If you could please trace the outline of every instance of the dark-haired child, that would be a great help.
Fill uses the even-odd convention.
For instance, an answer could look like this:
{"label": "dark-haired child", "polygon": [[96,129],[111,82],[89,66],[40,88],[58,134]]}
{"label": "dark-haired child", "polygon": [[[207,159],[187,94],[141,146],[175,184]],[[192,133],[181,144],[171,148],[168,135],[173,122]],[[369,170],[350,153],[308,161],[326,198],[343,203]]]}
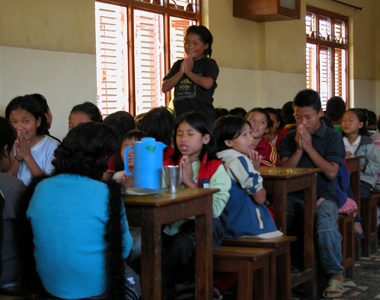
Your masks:
{"label": "dark-haired child", "polygon": [[327,101],[326,108],[326,115],[332,122],[335,130],[339,132],[340,133],[342,133],[342,125],[341,127],[342,118],[346,110],[346,104],[342,98],[337,96],[331,98]]}
{"label": "dark-haired child", "polygon": [[[145,132],[138,130],[132,130],[126,133],[122,139],[122,143],[120,149],[120,155],[124,165],[126,160],[127,160],[128,169],[129,173],[134,171],[134,150],[129,150],[127,157],[125,154],[125,149],[128,147],[132,147],[136,141],[141,141],[141,139],[149,136]],[[134,175],[127,175],[124,170],[115,173],[112,179],[119,183],[125,187],[134,187]]]}
{"label": "dark-haired child", "polygon": [[361,197],[366,197],[373,188],[376,182],[377,174],[380,168],[380,154],[375,146],[373,141],[369,136],[365,123],[365,116],[360,110],[354,109],[349,109],[344,114],[342,120],[343,140],[347,156],[355,155],[364,157],[360,159],[360,191]]}
{"label": "dark-haired child", "polygon": [[2,213],[4,230],[3,243],[1,250],[1,257],[3,268],[3,273],[0,272],[0,288],[3,289],[10,290],[19,289],[21,284],[21,276],[20,253],[19,248],[17,245],[16,222],[16,214],[15,210],[16,204],[16,200],[25,187],[22,181],[12,176],[8,173],[10,169],[14,155],[14,146],[17,136],[17,132],[9,122],[3,118],[0,117],[0,194],[4,195],[5,203],[4,210]]}
{"label": "dark-haired child", "polygon": [[288,101],[282,106],[281,111],[281,116],[283,120],[284,126],[284,127],[281,132],[284,135],[290,131],[296,129],[297,127],[297,125],[294,116],[293,102],[292,101]]}
{"label": "dark-haired child", "polygon": [[[134,289],[136,285],[126,279],[126,272],[131,270],[124,262],[130,251],[132,243],[125,212],[121,197],[120,185],[112,181],[106,183],[102,182],[102,177],[108,166],[108,158],[119,146],[119,136],[115,129],[100,123],[90,122],[76,126],[70,131],[57,149],[53,163],[55,170],[52,176],[35,177],[20,198],[20,209],[18,216],[20,223],[20,238],[24,255],[23,264],[27,287],[31,293],[39,293],[44,290],[53,296],[65,299],[79,299],[98,296],[106,294],[108,299],[138,299],[137,294],[135,298],[124,297],[129,290],[125,285]],[[140,279],[135,275],[135,280]]]}
{"label": "dark-haired child", "polygon": [[261,157],[261,161],[260,165],[263,166],[274,167],[278,166],[278,156],[276,148],[273,144],[267,141],[264,136],[272,125],[272,121],[270,118],[268,113],[262,108],[254,108],[247,113],[246,118],[251,124],[252,135],[254,139],[254,149],[258,152]]}
{"label": "dark-haired child", "polygon": [[74,106],[70,113],[69,118],[69,131],[78,125],[83,123],[94,122],[103,122],[103,118],[101,114],[101,113],[96,105],[90,102],[84,102],[84,103]]}
{"label": "dark-haired child", "polygon": [[[211,122],[202,113],[196,112],[182,114],[176,121],[174,132],[174,153],[170,159],[164,161],[164,165],[179,165],[180,169],[183,188],[217,188],[221,191],[213,194],[213,245],[214,249],[221,244],[227,225],[227,212],[224,210],[229,198],[229,191],[231,187],[231,181],[224,167],[223,162],[216,158],[216,145]],[[162,277],[164,287],[169,274],[173,267],[185,264],[193,257],[195,249],[194,224],[194,220],[182,220],[164,226],[162,241]]]}
{"label": "dark-haired child", "polygon": [[270,142],[278,149],[279,144],[284,135],[284,134],[279,131],[278,130],[278,129],[280,125],[280,121],[281,117],[279,112],[275,109],[270,107],[265,108],[265,109],[269,115],[271,120],[272,120],[272,127],[270,127],[268,131],[264,136],[267,141]]}
{"label": "dark-haired child", "polygon": [[236,107],[236,108],[230,110],[229,113],[231,115],[238,115],[244,117],[246,116],[247,112],[244,108],[240,107]]}
{"label": "dark-haired child", "polygon": [[51,162],[54,157],[54,151],[57,147],[59,142],[51,137],[43,134],[47,128],[46,116],[35,98],[29,95],[16,97],[10,102],[6,108],[6,117],[17,132],[17,138],[15,144],[16,153],[12,162],[12,166],[10,171],[13,176],[16,176],[23,181],[25,185],[28,185],[32,177],[44,174],[50,174],[53,169]]}
{"label": "dark-haired child", "polygon": [[173,143],[173,135],[174,121],[175,123],[174,117],[170,111],[165,107],[159,107],[152,109],[144,115],[142,119],[138,129],[146,133],[149,137],[153,137],[157,141],[159,141],[163,143],[167,146],[164,150],[163,157],[164,160],[168,159],[174,152]]}
{"label": "dark-haired child", "polygon": [[209,119],[213,123],[215,119],[215,113],[213,105],[213,95],[217,86],[216,81],[219,73],[219,69],[215,60],[211,59],[213,37],[209,30],[204,25],[196,26],[196,25],[188,27],[184,40],[184,48],[187,58],[176,61],[169,72],[164,78],[161,90],[165,93],[169,91],[174,87],[175,88],[173,101],[175,113],[177,117],[186,112],[197,111],[204,113]]}
{"label": "dark-haired child", "polygon": [[[338,132],[327,127],[324,122],[318,119],[323,115],[319,93],[312,90],[302,90],[295,97],[293,102],[295,119],[298,125],[297,129],[287,133],[279,146],[279,153],[281,161],[281,166],[288,167],[319,168],[323,170],[317,174],[317,197],[321,203],[317,206],[315,223],[316,233],[316,246],[319,257],[319,264],[322,268],[322,271],[328,275],[328,283],[322,295],[327,298],[338,298],[343,292],[343,275],[344,269],[341,264],[342,260],[341,243],[342,238],[337,228],[339,197],[335,192],[335,178],[340,167],[344,162],[345,152],[343,143]],[[303,214],[303,192],[288,193],[287,210],[287,224],[289,228],[296,217]]]}

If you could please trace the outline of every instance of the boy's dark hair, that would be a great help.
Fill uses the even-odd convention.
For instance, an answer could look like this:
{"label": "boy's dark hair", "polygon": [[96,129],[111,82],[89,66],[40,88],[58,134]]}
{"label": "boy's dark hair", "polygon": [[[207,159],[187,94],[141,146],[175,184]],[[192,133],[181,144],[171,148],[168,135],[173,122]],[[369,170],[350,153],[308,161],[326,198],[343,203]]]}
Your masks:
{"label": "boy's dark hair", "polygon": [[251,126],[250,122],[242,116],[234,115],[229,115],[218,118],[214,124],[214,131],[217,147],[217,151],[225,150],[230,148],[225,144],[225,140],[232,140],[239,137],[244,124],[248,124],[250,128]]}
{"label": "boy's dark hair", "polygon": [[236,108],[230,110],[229,113],[231,115],[238,115],[244,117],[246,116],[247,112],[244,108],[240,107],[236,107]]}
{"label": "boy's dark hair", "polygon": [[273,127],[273,122],[270,118],[269,114],[268,113],[265,109],[257,107],[252,109],[246,114],[246,116],[247,120],[249,116],[252,112],[259,112],[265,115],[265,116],[267,120],[267,128],[269,128]]}
{"label": "boy's dark hair", "polygon": [[157,141],[163,142],[167,146],[171,144],[174,124],[174,117],[166,107],[159,107],[152,109],[144,116],[138,129],[146,133],[149,137],[153,137]]}
{"label": "boy's dark hair", "polygon": [[89,177],[96,180],[101,180],[103,173],[107,170],[109,158],[119,147],[119,135],[115,129],[102,123],[96,122],[90,122],[81,124],[72,129],[63,140],[61,144],[57,148],[54,153],[55,159],[51,162],[55,168],[54,175],[65,173],[75,174]]}
{"label": "boy's dark hair", "polygon": [[200,25],[198,26],[194,25],[187,28],[185,38],[189,33],[193,33],[198,35],[203,43],[206,44],[208,44],[208,49],[206,50],[204,50],[204,54],[202,54],[206,57],[211,57],[212,51],[213,36],[207,27]]}
{"label": "boy's dark hair", "polygon": [[[9,121],[1,117],[0,118],[0,160],[1,162],[3,158],[8,157],[8,159],[13,148],[15,141],[17,137],[17,133],[15,129],[9,122]],[[6,145],[7,147],[6,153],[4,149]]]}
{"label": "boy's dark hair", "polygon": [[135,116],[134,120],[135,122],[135,128],[139,130],[141,129],[141,124],[143,117],[148,113],[144,112],[146,113],[141,113]]}
{"label": "boy's dark hair", "polygon": [[284,122],[284,126],[288,124],[295,124],[296,122],[294,116],[294,112],[293,103],[292,101],[288,101],[282,106],[281,113],[282,118]]}
{"label": "boy's dark hair", "polygon": [[[363,124],[362,128],[359,129],[359,135],[369,136],[369,134],[367,130],[366,124],[367,118],[366,120],[366,115],[362,110],[358,109],[349,109],[345,112],[352,112],[356,114],[359,120],[359,122],[362,122]],[[347,135],[343,132],[342,131],[342,136],[346,136]]]}
{"label": "boy's dark hair", "polygon": [[327,127],[330,127],[328,128],[334,129],[333,123],[332,122],[330,118],[326,116],[322,116],[321,115],[320,120],[323,120]]}
{"label": "boy's dark hair", "polygon": [[135,130],[137,129],[127,132],[122,138],[122,142],[123,142],[127,139],[131,139],[133,138],[137,140],[137,141],[141,141],[142,138],[148,137],[148,134],[140,130]]}
{"label": "boy's dark hair", "polygon": [[333,97],[329,99],[326,106],[326,115],[333,121],[339,121],[343,116],[346,110],[346,104],[342,98],[340,97]]}
{"label": "boy's dark hair", "polygon": [[11,100],[11,101],[6,108],[6,119],[10,120],[9,119],[10,113],[15,110],[19,108],[27,111],[32,114],[37,121],[40,117],[40,126],[38,127],[36,132],[37,136],[44,135],[48,130],[48,126],[46,116],[41,106],[35,98],[30,95],[26,95],[24,96],[19,96]]}
{"label": "boy's dark hair", "polygon": [[[116,129],[116,130],[119,134],[120,137],[122,137],[127,133],[135,128],[135,122],[131,114],[127,112],[123,111],[119,111],[114,113],[107,116],[104,120],[104,124],[105,124],[112,127]],[[119,141],[122,142],[123,140]]]}
{"label": "boy's dark hair", "polygon": [[86,114],[92,122],[103,122],[103,119],[100,111],[96,105],[90,102],[84,102],[84,103],[74,106],[70,113],[70,114],[74,112],[82,112]]}
{"label": "boy's dark hair", "polygon": [[295,97],[293,101],[293,109],[296,107],[310,107],[317,111],[318,112],[320,112],[321,108],[321,102],[319,94],[315,91],[311,89],[306,89],[299,92],[298,93]]}
{"label": "boy's dark hair", "polygon": [[225,116],[229,114],[229,111],[225,108],[216,108],[214,109],[215,111],[215,117],[216,121],[219,117]]}
{"label": "boy's dark hair", "polygon": [[217,151],[216,142],[211,122],[203,113],[193,111],[189,112],[183,114],[176,120],[174,130],[174,139],[173,137],[174,145],[174,152],[171,158],[174,163],[178,163],[181,153],[178,148],[176,141],[176,136],[178,128],[181,123],[186,122],[197,131],[203,135],[210,134],[210,140],[208,144],[203,145],[200,155],[201,161],[206,152],[207,154],[207,161],[210,161],[214,159],[217,159],[216,155]]}
{"label": "boy's dark hair", "polygon": [[[266,110],[268,114],[274,114],[276,117],[278,123],[279,121],[279,127],[281,124],[281,119],[282,121],[280,111],[275,109],[271,107],[266,107],[265,110]],[[272,127],[274,125],[273,123]]]}
{"label": "boy's dark hair", "polygon": [[377,118],[376,114],[372,111],[368,110],[367,114],[368,120],[368,127],[370,126],[374,126],[376,123]]}

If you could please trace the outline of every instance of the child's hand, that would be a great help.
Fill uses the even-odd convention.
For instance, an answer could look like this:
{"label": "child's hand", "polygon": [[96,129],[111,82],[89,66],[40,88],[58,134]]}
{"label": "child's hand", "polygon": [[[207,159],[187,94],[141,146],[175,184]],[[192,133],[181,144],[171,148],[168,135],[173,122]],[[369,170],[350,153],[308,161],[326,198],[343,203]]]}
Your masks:
{"label": "child's hand", "polygon": [[299,125],[297,129],[296,130],[295,141],[297,145],[297,149],[302,150],[303,150],[302,139],[301,130],[301,126],[303,125]]}
{"label": "child's hand", "polygon": [[186,156],[183,156],[180,162],[180,181],[188,187],[192,187],[193,188],[197,186],[193,180],[193,172],[189,157],[185,155]]}
{"label": "child's hand", "polygon": [[24,159],[31,155],[31,150],[29,146],[29,143],[25,138],[22,132],[18,130],[17,134],[17,138],[15,143],[16,147],[16,157],[21,160],[26,160]]}
{"label": "child's hand", "polygon": [[346,157],[350,157],[354,155],[349,151],[346,152]]}
{"label": "child's hand", "polygon": [[187,74],[192,71],[194,64],[192,55],[190,55],[192,54],[188,55],[185,59],[186,62],[183,69],[184,73]]}
{"label": "child's hand", "polygon": [[123,187],[129,188],[134,187],[134,175],[132,175],[124,174],[122,177],[120,182]]}
{"label": "child's hand", "polygon": [[257,171],[260,166],[261,162],[261,157],[257,151],[253,150],[248,154],[249,159],[252,161],[255,171],[256,169]]}
{"label": "child's hand", "polygon": [[312,141],[310,133],[306,130],[302,124],[300,125],[299,126],[301,137],[302,145],[303,149],[307,152],[313,148],[312,143]]}

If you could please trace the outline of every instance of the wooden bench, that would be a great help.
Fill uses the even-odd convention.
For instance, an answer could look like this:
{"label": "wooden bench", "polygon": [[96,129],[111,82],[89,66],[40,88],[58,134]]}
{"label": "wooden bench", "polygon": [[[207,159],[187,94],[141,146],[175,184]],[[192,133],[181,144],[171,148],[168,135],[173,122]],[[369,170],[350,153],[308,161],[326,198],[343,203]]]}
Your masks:
{"label": "wooden bench", "polygon": [[363,229],[364,237],[361,242],[361,256],[368,257],[372,254],[376,255],[377,253],[378,244],[377,221],[377,206],[378,200],[380,203],[380,193],[376,192],[370,192],[370,194],[366,197],[361,198],[361,217],[363,220]]}
{"label": "wooden bench", "polygon": [[352,278],[354,274],[355,260],[355,251],[354,240],[355,242],[354,233],[354,214],[358,210],[354,209],[339,214],[338,218],[338,222],[339,231],[342,237],[342,265],[344,268],[346,277]]}
{"label": "wooden bench", "polygon": [[[291,300],[291,290],[292,286],[291,279],[291,266],[290,247],[290,243],[296,241],[296,237],[292,236],[282,236],[278,237],[269,239],[246,238],[232,239],[223,239],[222,245],[256,248],[269,248],[275,250],[276,262],[276,266],[277,270],[275,270],[277,277],[271,276],[273,279],[272,283],[276,285],[276,294],[278,299],[285,300]],[[272,298],[275,299],[274,295]]]}
{"label": "wooden bench", "polygon": [[214,250],[213,257],[214,271],[221,272],[231,272],[238,273],[238,290],[237,299],[253,299],[253,287],[255,287],[255,297],[254,299],[267,300],[271,299],[271,291],[276,290],[272,282],[274,279],[270,270],[275,269],[275,251],[272,249],[225,246],[220,246]]}

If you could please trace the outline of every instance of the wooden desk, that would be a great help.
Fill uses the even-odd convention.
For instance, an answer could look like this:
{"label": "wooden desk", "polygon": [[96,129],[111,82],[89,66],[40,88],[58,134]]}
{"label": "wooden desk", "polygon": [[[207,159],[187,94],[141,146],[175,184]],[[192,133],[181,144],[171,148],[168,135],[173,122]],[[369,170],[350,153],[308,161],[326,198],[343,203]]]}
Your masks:
{"label": "wooden desk", "polygon": [[141,227],[141,275],[142,297],[143,300],[161,299],[161,241],[162,225],[195,216],[196,260],[195,266],[196,286],[196,299],[212,299],[212,273],[213,269],[212,230],[213,223],[212,218],[212,194],[218,191],[218,189],[195,189],[185,188],[180,190],[177,194],[170,194],[165,192],[149,196],[128,196],[124,198],[129,225]]}
{"label": "wooden desk", "polygon": [[292,287],[307,282],[312,279],[310,288],[304,290],[310,294],[312,299],[316,298],[316,271],[315,264],[316,264],[314,244],[314,227],[316,208],[317,173],[321,171],[319,168],[312,169],[306,168],[266,167],[259,167],[260,174],[263,178],[263,183],[267,193],[272,195],[273,199],[273,211],[276,224],[280,231],[286,234],[287,224],[286,218],[287,214],[287,194],[291,192],[304,190],[304,269],[298,277],[292,278]]}
{"label": "wooden desk", "polygon": [[360,193],[360,159],[364,157],[365,156],[353,156],[345,158],[347,165],[348,168],[351,174],[350,181],[351,188],[354,196],[354,200],[356,201],[358,208],[358,212],[362,211],[361,210],[361,206],[360,201],[361,198]]}

